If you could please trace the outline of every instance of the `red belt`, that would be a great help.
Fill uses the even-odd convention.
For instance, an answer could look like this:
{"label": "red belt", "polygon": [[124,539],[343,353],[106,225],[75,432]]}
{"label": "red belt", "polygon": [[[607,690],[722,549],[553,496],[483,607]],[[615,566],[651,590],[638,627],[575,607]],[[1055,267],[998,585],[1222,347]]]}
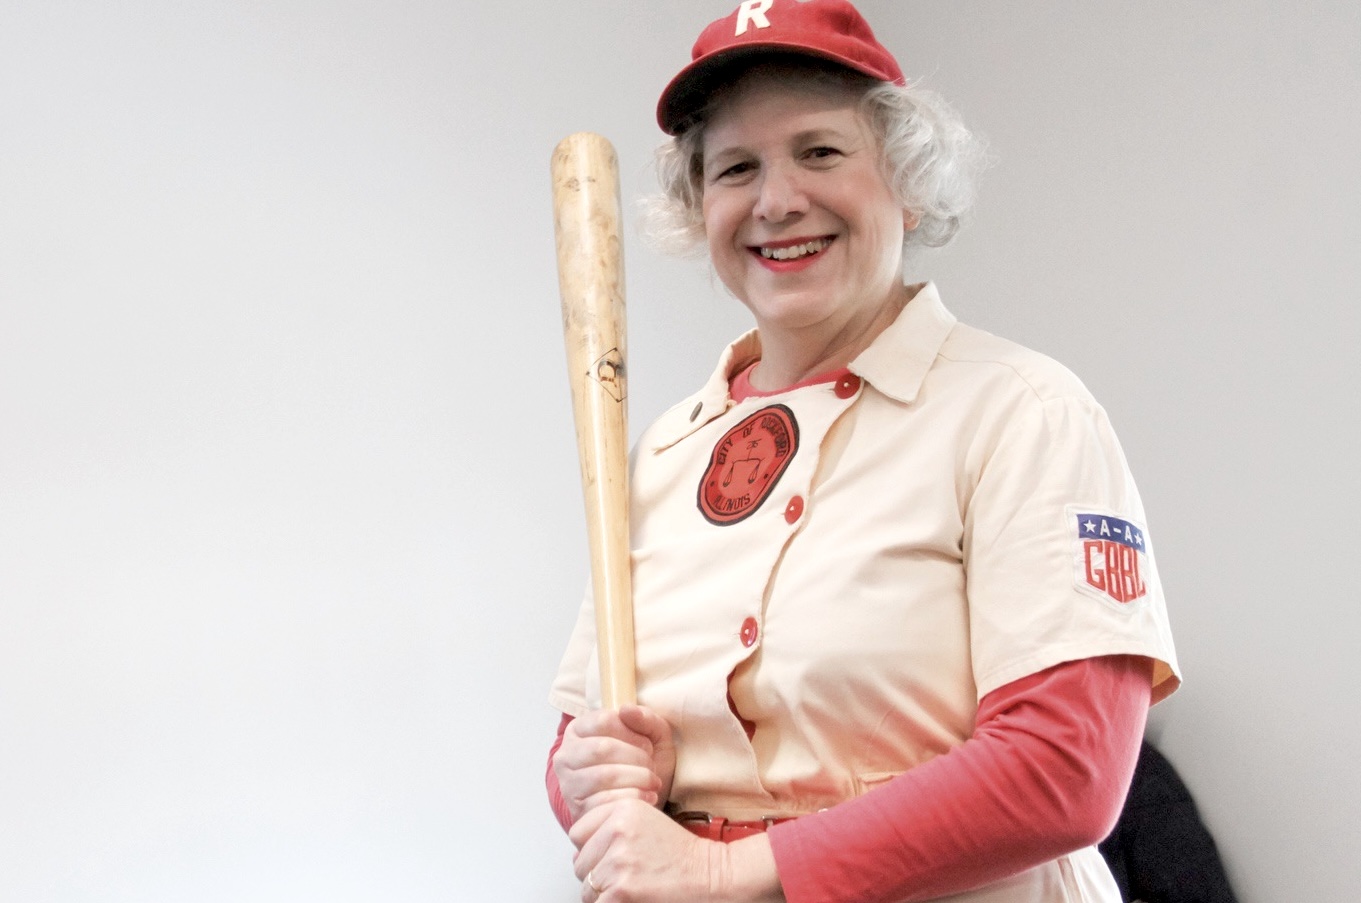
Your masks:
{"label": "red belt", "polygon": [[715,841],[727,843],[763,833],[772,825],[793,820],[793,817],[768,817],[753,821],[736,821],[721,817],[714,817],[702,812],[680,812],[673,817],[681,826],[700,837]]}

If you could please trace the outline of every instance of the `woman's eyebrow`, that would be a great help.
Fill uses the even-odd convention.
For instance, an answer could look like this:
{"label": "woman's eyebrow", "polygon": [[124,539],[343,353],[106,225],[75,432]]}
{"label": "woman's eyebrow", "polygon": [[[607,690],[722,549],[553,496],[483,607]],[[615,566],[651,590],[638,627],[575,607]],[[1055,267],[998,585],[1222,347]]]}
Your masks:
{"label": "woman's eyebrow", "polygon": [[[811,128],[794,133],[789,137],[789,144],[801,145],[831,142],[845,145],[860,143],[859,136],[840,128],[827,126]],[[753,153],[747,146],[741,143],[721,146],[711,153],[705,153],[702,158],[702,163],[706,168],[728,158],[739,158]]]}
{"label": "woman's eyebrow", "polygon": [[827,126],[814,128],[795,133],[792,137],[793,142],[802,144],[829,141],[844,143],[855,140],[855,134],[836,127]]}

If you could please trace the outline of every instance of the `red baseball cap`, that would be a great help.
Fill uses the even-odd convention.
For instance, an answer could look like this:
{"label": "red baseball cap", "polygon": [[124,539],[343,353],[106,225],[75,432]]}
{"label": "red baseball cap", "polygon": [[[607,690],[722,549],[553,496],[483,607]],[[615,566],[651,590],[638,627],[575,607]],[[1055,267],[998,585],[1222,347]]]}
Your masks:
{"label": "red baseball cap", "polygon": [[692,47],[692,62],[677,74],[662,93],[657,109],[657,120],[663,131],[674,136],[686,119],[705,103],[719,69],[741,56],[767,52],[803,54],[829,60],[876,79],[903,85],[904,77],[896,60],[875,38],[870,27],[858,11],[846,0],[744,0],[734,12],[709,24]]}

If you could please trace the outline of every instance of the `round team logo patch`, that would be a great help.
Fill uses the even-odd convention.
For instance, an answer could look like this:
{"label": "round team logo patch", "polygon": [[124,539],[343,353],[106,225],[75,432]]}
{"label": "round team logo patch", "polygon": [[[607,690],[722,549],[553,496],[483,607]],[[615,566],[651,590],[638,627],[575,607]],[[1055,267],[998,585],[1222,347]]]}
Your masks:
{"label": "round team logo patch", "polygon": [[762,409],[743,420],[727,432],[714,447],[709,464],[699,484],[698,503],[700,511],[709,522],[721,526],[734,524],[753,514],[770,494],[796,452],[798,445],[798,426],[789,407],[777,404]]}

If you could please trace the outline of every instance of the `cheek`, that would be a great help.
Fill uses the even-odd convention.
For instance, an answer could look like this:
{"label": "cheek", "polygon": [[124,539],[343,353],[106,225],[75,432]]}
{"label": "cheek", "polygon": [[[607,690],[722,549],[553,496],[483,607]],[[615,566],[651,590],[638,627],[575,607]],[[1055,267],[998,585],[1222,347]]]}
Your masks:
{"label": "cheek", "polygon": [[731,210],[732,204],[723,204],[722,199],[706,199],[701,208],[705,238],[712,254],[729,252],[735,233],[734,219]]}
{"label": "cheek", "polygon": [[718,230],[718,226],[721,219],[721,206],[717,197],[712,193],[706,193],[701,204],[701,214],[706,233],[712,233]]}
{"label": "cheek", "polygon": [[[866,192],[874,192],[875,200],[874,228],[876,232],[876,240],[881,254],[895,262],[900,257],[907,226],[910,221],[910,215],[897,205],[896,201],[884,185],[866,185]],[[890,261],[885,259],[885,266],[889,265]]]}

